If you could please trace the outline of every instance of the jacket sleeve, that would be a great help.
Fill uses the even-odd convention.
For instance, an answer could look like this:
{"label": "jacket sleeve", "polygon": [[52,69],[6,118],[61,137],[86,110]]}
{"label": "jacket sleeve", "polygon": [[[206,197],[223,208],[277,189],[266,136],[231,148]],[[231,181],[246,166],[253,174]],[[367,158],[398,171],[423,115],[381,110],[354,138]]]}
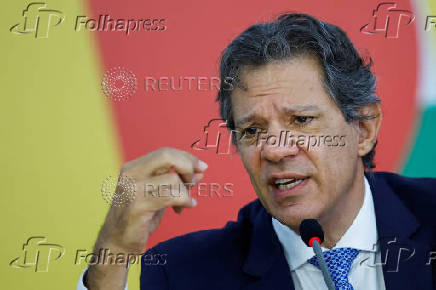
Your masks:
{"label": "jacket sleeve", "polygon": [[169,283],[165,265],[166,263],[166,255],[155,253],[154,247],[142,255],[141,261],[140,290],[169,290]]}

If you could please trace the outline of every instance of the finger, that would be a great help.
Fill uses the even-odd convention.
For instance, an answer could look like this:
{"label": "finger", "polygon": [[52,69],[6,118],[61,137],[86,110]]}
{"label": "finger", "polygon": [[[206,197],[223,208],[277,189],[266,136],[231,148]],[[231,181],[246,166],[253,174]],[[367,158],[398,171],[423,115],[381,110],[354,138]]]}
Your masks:
{"label": "finger", "polygon": [[191,207],[195,206],[191,196],[189,195],[189,191],[193,185],[192,183],[187,184],[183,183],[178,174],[174,173],[167,173],[169,174],[160,175],[149,179],[144,185],[144,191],[146,200],[151,203],[157,208],[169,206],[174,206]]}
{"label": "finger", "polygon": [[174,206],[172,207],[175,212],[175,213],[180,214],[181,214],[184,208],[191,208],[195,207],[198,203],[196,199],[192,198],[191,197],[192,202],[191,206],[186,207]]}
{"label": "finger", "polygon": [[172,149],[176,152],[183,155],[187,158],[191,160],[193,164],[194,171],[197,173],[202,173],[208,168],[208,164],[205,162],[199,159],[194,155],[186,151],[177,149]]}
{"label": "finger", "polygon": [[208,164],[201,160],[198,160],[197,164],[194,167],[194,171],[197,173],[202,173],[208,168]]}
{"label": "finger", "polygon": [[201,180],[203,178],[204,174],[202,173],[195,173],[194,172],[193,177],[192,183],[195,184]]}
{"label": "finger", "polygon": [[188,183],[192,182],[193,178],[193,174],[197,172],[203,172],[207,168],[207,164],[202,161],[198,160],[198,158],[191,154],[187,152],[175,149],[169,148],[171,149],[162,150],[151,162],[150,166],[152,170],[150,174],[152,176],[169,173],[172,170],[176,171],[184,182]]}
{"label": "finger", "polygon": [[[173,195],[169,194],[174,190],[178,188],[179,192],[183,190],[182,186],[183,182],[180,177],[177,173],[166,173],[168,174],[163,174],[152,177],[144,181],[144,197],[148,198],[149,197],[169,197]],[[179,195],[181,194],[176,194]]]}
{"label": "finger", "polygon": [[182,207],[174,206],[172,207],[175,213],[180,214],[182,213],[183,209]]}

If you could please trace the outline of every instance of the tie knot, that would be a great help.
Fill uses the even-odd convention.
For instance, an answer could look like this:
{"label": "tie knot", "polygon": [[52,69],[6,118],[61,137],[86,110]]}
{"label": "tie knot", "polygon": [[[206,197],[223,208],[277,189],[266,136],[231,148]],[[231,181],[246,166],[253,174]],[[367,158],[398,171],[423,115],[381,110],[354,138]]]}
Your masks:
{"label": "tie knot", "polygon": [[[333,281],[337,289],[344,290],[348,290],[353,289],[352,285],[348,282],[348,276],[352,263],[359,253],[359,250],[351,248],[339,248],[323,252],[323,255],[330,273]],[[316,256],[315,256],[307,261],[319,268],[319,265],[317,261]]]}

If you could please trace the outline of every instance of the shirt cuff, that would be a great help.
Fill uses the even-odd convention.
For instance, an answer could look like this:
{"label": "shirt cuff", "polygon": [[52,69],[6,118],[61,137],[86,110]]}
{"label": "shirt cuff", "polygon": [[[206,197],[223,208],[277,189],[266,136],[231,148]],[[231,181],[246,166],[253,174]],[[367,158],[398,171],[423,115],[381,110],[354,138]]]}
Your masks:
{"label": "shirt cuff", "polygon": [[82,273],[79,279],[77,286],[77,290],[88,290],[85,286],[83,280],[84,276],[88,269],[87,267]]}
{"label": "shirt cuff", "polygon": [[[88,290],[88,289],[84,284],[84,280],[83,280],[85,275],[87,272],[88,268],[86,268],[82,273],[79,279],[77,286],[77,290]],[[124,289],[127,290],[128,290],[128,285],[126,282],[126,285]]]}

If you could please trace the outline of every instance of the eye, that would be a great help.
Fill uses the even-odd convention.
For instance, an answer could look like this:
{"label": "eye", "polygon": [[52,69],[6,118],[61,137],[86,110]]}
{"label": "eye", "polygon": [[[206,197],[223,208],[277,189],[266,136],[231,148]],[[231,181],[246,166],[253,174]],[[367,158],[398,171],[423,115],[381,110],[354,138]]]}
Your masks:
{"label": "eye", "polygon": [[245,128],[242,133],[242,136],[248,138],[254,137],[259,131],[260,129],[256,127],[247,127],[249,128]]}
{"label": "eye", "polygon": [[295,123],[298,123],[296,124],[302,126],[306,125],[311,122],[314,118],[315,117],[309,116],[296,116],[294,119]]}

